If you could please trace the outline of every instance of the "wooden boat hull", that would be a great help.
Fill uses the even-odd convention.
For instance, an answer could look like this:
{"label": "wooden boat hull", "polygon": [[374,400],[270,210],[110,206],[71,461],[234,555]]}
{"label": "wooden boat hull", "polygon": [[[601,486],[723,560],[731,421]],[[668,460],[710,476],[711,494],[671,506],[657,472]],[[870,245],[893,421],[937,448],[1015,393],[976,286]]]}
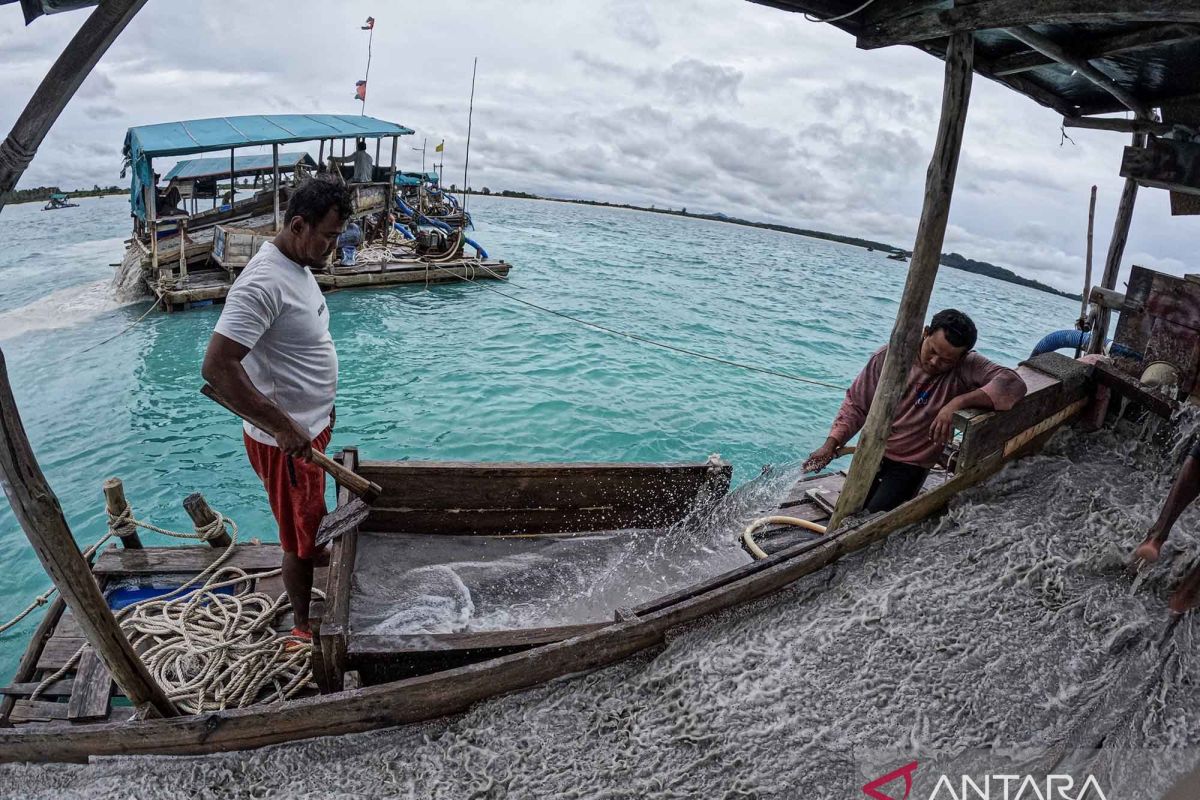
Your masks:
{"label": "wooden boat hull", "polygon": [[[24,726],[0,730],[0,761],[82,761],[93,755],[145,754],[190,755],[254,748],[312,737],[344,734],[418,722],[461,712],[483,699],[531,687],[555,678],[607,666],[661,642],[669,630],[718,611],[768,595],[943,508],[956,494],[988,478],[1007,462],[1037,449],[1061,427],[1083,412],[1093,391],[1090,369],[1064,357],[1051,354],[1021,368],[1032,391],[1013,411],[960,417],[958,423],[965,431],[957,474],[891,512],[868,518],[818,539],[793,544],[769,556],[630,609],[618,609],[615,621],[556,641],[439,672],[275,704],[168,719],[137,719],[127,722],[78,725]],[[319,658],[327,664],[340,655],[327,649],[324,630]],[[330,577],[347,561],[345,551],[334,554]],[[332,607],[341,601],[335,595],[327,600]]]}

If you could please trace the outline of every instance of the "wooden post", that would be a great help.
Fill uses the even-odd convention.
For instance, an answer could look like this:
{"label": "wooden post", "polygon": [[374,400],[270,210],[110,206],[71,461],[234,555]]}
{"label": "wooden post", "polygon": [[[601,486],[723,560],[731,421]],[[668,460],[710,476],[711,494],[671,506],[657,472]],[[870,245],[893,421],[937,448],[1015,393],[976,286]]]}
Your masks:
{"label": "wooden post", "polygon": [[14,188],[53,124],[107,49],[142,7],[147,0],[108,0],[99,4],[83,23],[52,66],[14,124],[8,136],[0,145],[0,210],[5,205],[5,194]]}
{"label": "wooden post", "polygon": [[[105,480],[103,487],[107,513],[112,517],[120,516],[129,506],[125,497],[122,482],[119,478],[112,477]],[[116,531],[125,549],[143,549],[136,527],[130,524]]]}
{"label": "wooden post", "polygon": [[907,375],[920,346],[929,298],[936,278],[950,207],[971,89],[974,55],[972,33],[964,32],[951,35],[947,51],[941,115],[935,149],[928,169],[923,207],[906,283],[880,377],[849,473],[828,528],[832,532],[848,515],[858,512],[862,507],[881,463],[898,401],[907,388]]}
{"label": "wooden post", "polygon": [[[217,517],[216,513],[210,507],[201,493],[194,493],[184,498],[183,505],[197,529],[210,525]],[[207,540],[209,545],[215,548],[228,547],[233,543],[226,527],[222,526],[222,532],[215,537]]]}
{"label": "wooden post", "polygon": [[[319,148],[318,167],[324,163],[324,156],[325,140],[321,139],[319,143]],[[331,153],[332,151],[332,145],[331,147]]]}
{"label": "wooden post", "polygon": [[278,232],[280,228],[280,206],[279,187],[280,183],[279,160],[279,147],[278,143],[272,143],[273,169],[274,194],[273,201],[273,223],[275,232]]}
{"label": "wooden post", "polygon": [[234,147],[229,148],[229,208],[233,210],[233,205],[237,200],[237,191],[233,186],[233,175],[237,170],[233,163],[233,155]]}
{"label": "wooden post", "polygon": [[391,161],[388,182],[388,188],[385,194],[386,211],[385,215],[384,242],[386,243],[391,232],[391,226],[387,222],[389,216],[395,212],[395,207],[394,196],[396,192],[396,186],[395,182],[396,172],[396,166],[399,136],[392,136]]}
{"label": "wooden post", "polygon": [[382,137],[376,137],[376,149],[374,165],[377,166],[379,165],[380,153],[381,147]]}
{"label": "wooden post", "polygon": [[187,266],[186,250],[187,240],[187,228],[185,219],[180,219],[176,222],[179,241],[179,273],[178,284],[181,286],[186,285],[188,273]]}
{"label": "wooden post", "polygon": [[176,709],[142,663],[108,607],[88,564],[79,550],[57,499],[41,471],[24,430],[9,382],[4,356],[0,350],[0,476],[13,513],[29,539],[40,561],[93,647],[122,690],[135,706],[148,702],[161,716],[175,716]]}
{"label": "wooden post", "polygon": [[[1115,290],[1128,237],[1138,189],[1138,183],[1129,177],[1125,182],[1119,203],[1101,284],[1102,288]],[[1111,313],[1107,308],[1100,308],[1088,347],[1088,354],[1100,353],[1107,337]],[[1135,132],[1132,137],[1132,147],[1144,147],[1146,143],[1146,135]]]}
{"label": "wooden post", "polygon": [[159,270],[157,235],[157,182],[154,176],[153,165],[153,160],[148,158],[146,163],[152,180],[148,188],[147,224],[150,234],[151,260],[152,274],[156,282],[160,279]]}
{"label": "wooden post", "polygon": [[[1085,278],[1081,301],[1081,313],[1078,324],[1078,328],[1081,332],[1086,329],[1087,311],[1091,289],[1093,254],[1094,222],[1097,197],[1097,185],[1091,187],[1086,245]],[[1075,349],[1075,358],[1079,358],[1083,348],[1080,346]]]}

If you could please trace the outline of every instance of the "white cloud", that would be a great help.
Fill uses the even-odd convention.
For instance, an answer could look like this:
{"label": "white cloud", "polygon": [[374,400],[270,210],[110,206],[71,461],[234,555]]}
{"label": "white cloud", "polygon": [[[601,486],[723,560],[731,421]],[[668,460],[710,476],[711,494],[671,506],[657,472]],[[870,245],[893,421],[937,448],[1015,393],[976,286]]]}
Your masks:
{"label": "white cloud", "polygon": [[[473,185],[708,211],[874,238],[911,248],[940,104],[942,63],[910,47],[860,52],[848,35],[790,13],[735,0],[673,0],[669,3],[508,0],[451,0],[397,10],[357,0],[332,4],[301,0],[285,4],[207,0],[204,4],[150,3],[114,45],[51,132],[21,185],[117,183],[124,129],[131,125],[207,116],[298,111],[358,113],[352,85],[365,74],[367,34],[358,28],[368,14],[376,17],[367,112],[417,129],[416,142],[446,140],[448,172],[461,176],[472,56],[480,56],[471,165]],[[1074,291],[1081,282],[1088,190],[1100,185],[1095,262],[1102,265],[1122,180],[1116,175],[1125,136],[1072,130],[1073,143],[1061,140],[1058,115],[990,81],[976,80],[946,248]],[[0,125],[6,130],[85,15],[73,13],[45,17],[26,29],[15,4],[0,9]],[[1200,270],[1192,260],[1198,220],[1169,217],[1165,192],[1142,190],[1126,260],[1178,273]],[[399,154],[402,167],[420,166],[407,141]]]}

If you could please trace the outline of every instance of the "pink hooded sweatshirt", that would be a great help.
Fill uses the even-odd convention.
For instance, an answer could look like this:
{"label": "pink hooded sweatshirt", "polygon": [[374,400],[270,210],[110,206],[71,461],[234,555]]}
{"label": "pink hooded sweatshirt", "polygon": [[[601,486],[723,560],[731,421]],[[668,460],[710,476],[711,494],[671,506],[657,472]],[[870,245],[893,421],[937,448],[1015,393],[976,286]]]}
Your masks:
{"label": "pink hooded sweatshirt", "polygon": [[[949,372],[934,377],[926,373],[917,360],[910,369],[906,391],[898,403],[884,456],[894,461],[926,467],[934,466],[944,446],[929,439],[930,427],[940,410],[954,398],[981,388],[992,401],[995,411],[1007,411],[1024,397],[1027,389],[1022,379],[1014,370],[996,364],[972,350]],[[833,423],[829,436],[843,446],[863,427],[876,390],[887,350],[886,345],[875,353],[851,385]]]}

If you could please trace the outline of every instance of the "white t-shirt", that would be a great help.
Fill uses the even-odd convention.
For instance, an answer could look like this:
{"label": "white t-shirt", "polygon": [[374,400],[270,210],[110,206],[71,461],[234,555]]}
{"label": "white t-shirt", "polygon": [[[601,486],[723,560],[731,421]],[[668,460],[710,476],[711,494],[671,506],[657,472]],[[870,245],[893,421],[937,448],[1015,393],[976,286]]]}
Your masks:
{"label": "white t-shirt", "polygon": [[[255,387],[291,417],[314,439],[329,424],[337,387],[338,359],[329,330],[329,315],[325,300],[315,279],[309,270],[284,256],[274,244],[267,242],[253,257],[231,287],[214,331],[251,349],[242,363]],[[249,436],[259,442],[275,446],[276,440],[265,431],[245,422],[244,428]]]}
{"label": "white t-shirt", "polygon": [[365,149],[356,151],[353,158],[354,168],[352,179],[353,182],[371,182],[373,177],[373,164],[370,156]]}

